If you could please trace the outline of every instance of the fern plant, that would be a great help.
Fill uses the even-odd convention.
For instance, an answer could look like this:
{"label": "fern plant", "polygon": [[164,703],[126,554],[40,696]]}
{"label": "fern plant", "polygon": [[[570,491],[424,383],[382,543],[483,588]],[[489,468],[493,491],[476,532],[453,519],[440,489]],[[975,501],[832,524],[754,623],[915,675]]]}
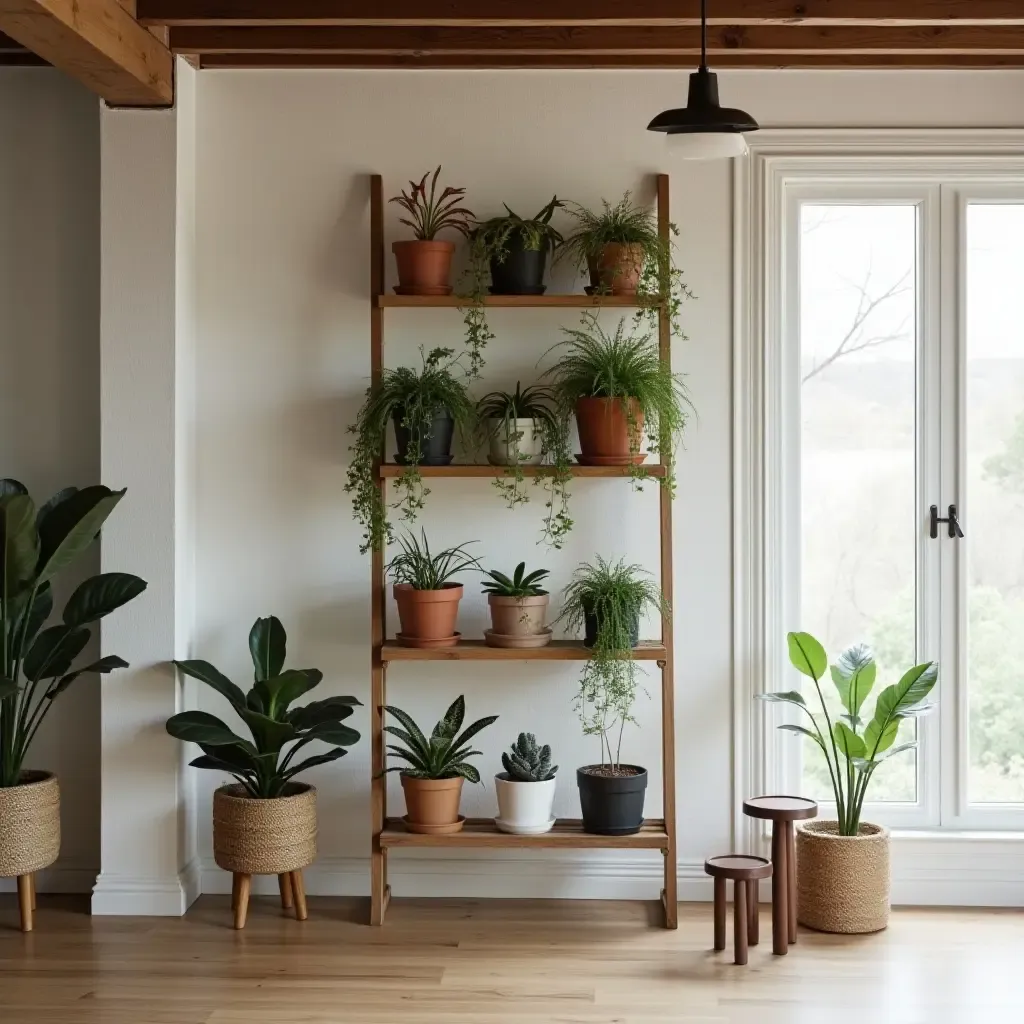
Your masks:
{"label": "fern plant", "polygon": [[516,742],[511,745],[510,751],[502,753],[502,764],[510,780],[521,782],[543,782],[553,780],[559,767],[551,765],[552,755],[550,745],[538,746],[535,735],[531,733],[520,733]]}

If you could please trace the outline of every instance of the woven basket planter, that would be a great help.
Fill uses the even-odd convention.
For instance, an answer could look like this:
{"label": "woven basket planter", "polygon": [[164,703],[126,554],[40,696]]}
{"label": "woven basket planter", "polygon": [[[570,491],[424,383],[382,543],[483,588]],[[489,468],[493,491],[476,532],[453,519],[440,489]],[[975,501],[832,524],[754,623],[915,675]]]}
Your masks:
{"label": "woven basket planter", "polygon": [[60,796],[58,780],[55,775],[40,771],[23,771],[19,786],[0,789],[0,877],[17,877],[30,875],[53,864],[59,855],[61,839],[60,822]]}
{"label": "woven basket planter", "polygon": [[887,927],[890,909],[890,838],[888,830],[880,826],[862,823],[859,836],[839,836],[837,821],[811,821],[799,827],[796,834],[797,874],[797,913],[799,923],[823,932],[849,934],[877,932]]}
{"label": "woven basket planter", "polygon": [[239,874],[283,874],[303,869],[315,860],[317,828],[316,789],[308,784],[291,784],[289,795],[273,799],[255,799],[248,796],[241,785],[224,786],[215,791],[213,803],[213,832],[215,861],[222,869]]}

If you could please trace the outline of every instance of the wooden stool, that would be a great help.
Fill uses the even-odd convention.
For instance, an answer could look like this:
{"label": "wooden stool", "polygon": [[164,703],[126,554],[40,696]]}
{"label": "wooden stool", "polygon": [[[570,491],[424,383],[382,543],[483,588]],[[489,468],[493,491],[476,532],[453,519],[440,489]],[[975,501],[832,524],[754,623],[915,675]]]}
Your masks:
{"label": "wooden stool", "polygon": [[772,899],[773,915],[773,952],[777,955],[786,955],[789,945],[797,942],[797,909],[795,847],[793,821],[816,817],[819,806],[813,801],[805,798],[789,796],[763,796],[744,801],[743,808],[745,815],[772,821],[772,861],[774,866]]}
{"label": "wooden stool", "polygon": [[[296,920],[305,921],[308,916],[302,871],[300,870],[278,875],[281,904],[283,909],[294,909]],[[252,874],[234,873],[232,877],[232,908],[234,912],[234,926],[236,930],[244,929],[246,923],[252,878]]]}
{"label": "wooden stool", "polygon": [[745,965],[748,960],[748,945],[757,945],[759,941],[758,892],[760,879],[770,877],[772,873],[772,864],[764,858],[740,855],[728,855],[709,859],[705,863],[705,872],[714,877],[714,949],[720,950],[726,947],[726,880],[734,880],[734,962],[738,965]]}

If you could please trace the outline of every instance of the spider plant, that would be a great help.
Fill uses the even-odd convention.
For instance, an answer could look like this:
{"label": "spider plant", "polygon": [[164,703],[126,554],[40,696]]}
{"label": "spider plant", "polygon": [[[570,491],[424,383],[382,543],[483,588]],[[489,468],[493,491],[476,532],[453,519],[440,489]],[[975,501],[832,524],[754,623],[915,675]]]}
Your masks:
{"label": "spider plant", "polygon": [[484,575],[490,580],[484,584],[483,590],[484,594],[513,598],[536,597],[549,593],[540,586],[541,582],[551,573],[547,570],[536,570],[527,574],[525,561],[517,565],[511,578],[497,570],[484,571]]}
{"label": "spider plant", "polygon": [[465,696],[459,696],[436,725],[428,739],[409,714],[395,706],[385,706],[385,710],[400,723],[401,728],[389,725],[384,727],[384,731],[398,739],[403,746],[388,744],[387,750],[407,764],[388,768],[387,772],[399,771],[404,775],[415,779],[436,780],[460,777],[474,783],[480,782],[480,774],[474,766],[467,762],[470,757],[481,755],[481,751],[469,749],[469,739],[496,721],[498,716],[489,716],[476,721],[460,733],[465,715]]}
{"label": "spider plant", "polygon": [[354,517],[365,529],[361,551],[382,550],[394,537],[385,502],[377,480],[377,465],[382,456],[389,420],[408,433],[404,470],[396,482],[399,498],[392,507],[399,511],[403,520],[415,521],[430,490],[424,486],[418,467],[438,413],[447,413],[463,436],[471,434],[475,425],[475,407],[467,391],[459,360],[450,348],[435,348],[425,355],[421,348],[422,370],[406,367],[384,370],[379,381],[367,389],[365,399],[349,432],[355,436],[345,490],[353,495]]}
{"label": "spider plant", "polygon": [[442,550],[436,554],[431,553],[425,531],[421,531],[422,544],[413,534],[407,533],[397,539],[402,550],[388,563],[386,570],[396,584],[409,584],[414,590],[423,591],[441,590],[458,574],[481,567],[478,559],[465,552],[466,544]]}
{"label": "spider plant", "polygon": [[541,423],[550,423],[554,421],[553,396],[550,388],[538,385],[531,385],[523,389],[520,381],[516,382],[515,392],[495,391],[487,394],[477,403],[477,414],[480,422],[486,426],[489,435],[503,432],[509,434],[509,426],[517,419],[533,419]]}
{"label": "spider plant", "polygon": [[426,182],[430,172],[425,173],[419,183],[409,181],[410,192],[403,190],[401,194],[388,200],[400,205],[408,214],[410,218],[400,218],[400,222],[412,228],[418,241],[429,241],[434,239],[440,231],[448,229],[457,231],[466,236],[471,234],[475,221],[475,215],[461,204],[466,188],[445,187],[439,196],[437,192],[438,180],[442,169],[439,165],[432,176],[428,194]]}
{"label": "spider plant", "polygon": [[508,255],[510,244],[531,251],[553,251],[563,242],[562,235],[550,224],[555,209],[565,207],[564,202],[555,197],[532,218],[522,219],[504,203],[507,216],[492,218],[480,224],[473,233],[473,258],[482,260],[493,259],[500,263],[505,261]]}

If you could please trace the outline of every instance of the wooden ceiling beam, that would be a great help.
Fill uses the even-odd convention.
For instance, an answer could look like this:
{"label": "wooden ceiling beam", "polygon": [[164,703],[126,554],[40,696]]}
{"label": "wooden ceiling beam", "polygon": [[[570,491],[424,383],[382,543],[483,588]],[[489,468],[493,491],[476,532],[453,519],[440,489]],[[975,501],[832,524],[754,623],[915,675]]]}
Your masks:
{"label": "wooden ceiling beam", "polygon": [[[698,53],[701,33],[697,27],[604,26],[568,27],[307,26],[257,27],[213,27],[171,28],[170,45],[174,51],[199,54],[264,53],[312,54],[321,53],[447,53],[568,54],[582,52],[607,54]],[[1024,53],[1024,26],[1002,27],[963,26],[851,27],[730,25],[712,27],[709,33],[709,52],[716,63],[722,54],[738,51],[767,54],[858,54],[887,53],[1005,54]]]}
{"label": "wooden ceiling beam", "polygon": [[173,60],[170,50],[138,23],[117,0],[0,0],[0,30],[40,57],[74,77],[111,104],[126,106],[165,106],[173,101]]}
{"label": "wooden ceiling beam", "polygon": [[[700,0],[634,0],[626,6],[619,0],[136,0],[137,14],[142,23],[174,26],[229,25],[385,25],[389,24],[444,25],[660,25],[690,26],[699,24]],[[987,24],[1024,25],[1024,3],[1019,0],[718,0],[712,5],[711,24],[730,25],[802,24],[807,25],[900,25]]]}

